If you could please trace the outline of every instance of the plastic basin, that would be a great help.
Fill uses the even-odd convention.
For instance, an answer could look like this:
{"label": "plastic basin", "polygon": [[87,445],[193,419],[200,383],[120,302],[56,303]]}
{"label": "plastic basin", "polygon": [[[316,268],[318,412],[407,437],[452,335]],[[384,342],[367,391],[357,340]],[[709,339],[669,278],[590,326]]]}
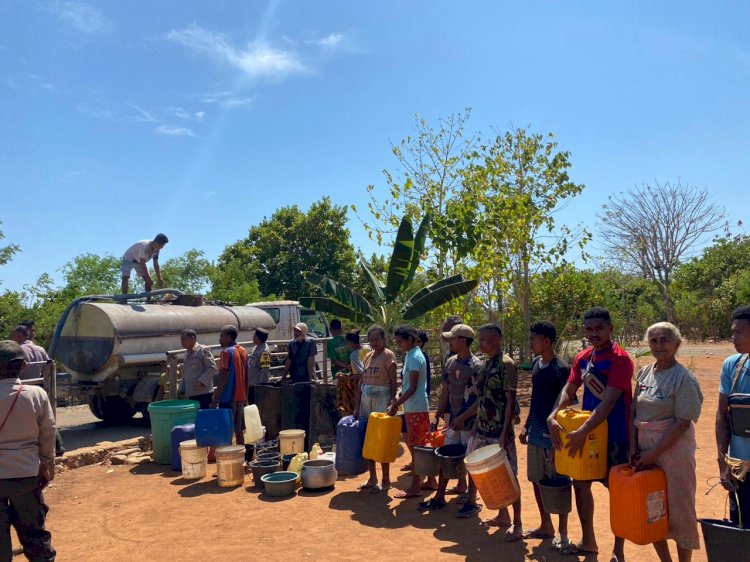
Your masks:
{"label": "plastic basin", "polygon": [[295,472],[282,471],[263,475],[261,478],[266,495],[273,497],[287,497],[293,495],[296,489],[298,474]]}
{"label": "plastic basin", "polygon": [[256,487],[260,487],[262,483],[261,479],[264,475],[273,473],[281,470],[281,462],[278,460],[257,460],[249,463],[249,467],[253,475],[253,482]]}
{"label": "plastic basin", "polygon": [[152,435],[154,455],[154,462],[158,464],[172,464],[172,447],[171,432],[174,426],[194,423],[200,406],[198,402],[193,400],[164,400],[148,404]]}

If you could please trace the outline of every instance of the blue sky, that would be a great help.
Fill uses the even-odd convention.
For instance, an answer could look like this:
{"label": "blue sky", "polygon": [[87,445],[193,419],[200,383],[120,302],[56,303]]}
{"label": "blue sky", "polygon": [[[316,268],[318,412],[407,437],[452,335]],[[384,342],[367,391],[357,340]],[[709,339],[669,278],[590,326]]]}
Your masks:
{"label": "blue sky", "polygon": [[[7,241],[19,243],[23,251],[0,271],[1,289],[20,289],[45,271],[59,278],[59,269],[76,254],[89,253],[120,255],[133,242],[163,230],[171,239],[162,261],[196,246],[213,259],[279,206],[297,204],[304,208],[326,194],[336,203],[366,206],[368,184],[384,186],[382,170],[397,168],[388,146],[410,133],[415,112],[430,120],[471,107],[470,129],[486,132],[513,124],[555,134],[561,149],[572,152],[572,178],[588,188],[559,217],[570,224],[591,219],[609,194],[643,182],[681,179],[712,191],[734,221],[748,217],[750,161],[750,5],[745,2],[594,2],[302,1],[204,2],[195,0],[106,2],[4,0],[0,5],[0,218]],[[376,250],[353,215],[350,224],[354,241],[367,252]]]}

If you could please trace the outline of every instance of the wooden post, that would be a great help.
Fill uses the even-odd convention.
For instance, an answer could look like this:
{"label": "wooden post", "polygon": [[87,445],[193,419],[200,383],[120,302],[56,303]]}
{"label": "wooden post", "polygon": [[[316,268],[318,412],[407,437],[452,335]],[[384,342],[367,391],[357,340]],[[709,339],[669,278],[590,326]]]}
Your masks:
{"label": "wooden post", "polygon": [[47,393],[55,418],[56,418],[57,395],[56,374],[56,366],[54,361],[50,360],[42,367],[43,381],[44,388]]}

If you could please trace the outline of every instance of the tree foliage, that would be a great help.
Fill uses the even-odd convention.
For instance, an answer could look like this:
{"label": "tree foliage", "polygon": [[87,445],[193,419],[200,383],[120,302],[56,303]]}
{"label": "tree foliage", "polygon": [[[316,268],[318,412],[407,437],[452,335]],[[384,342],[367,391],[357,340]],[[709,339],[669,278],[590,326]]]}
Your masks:
{"label": "tree foliage", "polygon": [[410,216],[403,217],[394,242],[394,246],[384,284],[364,260],[359,261],[363,276],[371,285],[372,303],[345,284],[324,275],[311,271],[305,272],[305,279],[312,285],[321,290],[324,296],[301,297],[300,301],[304,306],[332,314],[359,324],[376,322],[391,332],[401,321],[412,321],[437,308],[472,291],[478,285],[475,280],[467,281],[459,274],[435,281],[413,293],[410,298],[405,295],[412,285],[423,254],[429,229],[430,215],[425,215],[415,235]]}
{"label": "tree foliage", "polygon": [[523,129],[514,129],[496,137],[491,145],[481,147],[476,162],[466,169],[462,221],[457,224],[456,234],[474,242],[471,254],[474,270],[482,282],[482,295],[489,311],[500,319],[519,312],[525,326],[531,322],[531,278],[537,272],[560,262],[574,243],[582,248],[591,236],[582,228],[577,232],[566,226],[556,224],[555,214],[583,190],[584,186],[571,181],[568,171],[571,166],[569,152],[559,151],[552,135],[529,133]]}
{"label": "tree foliage", "polygon": [[339,279],[349,284],[353,282],[357,265],[355,251],[350,241],[350,233],[346,226],[348,207],[334,205],[327,196],[312,205],[306,213],[300,210],[296,205],[279,209],[259,224],[250,228],[247,237],[227,247],[218,260],[218,268],[225,271],[232,261],[256,273],[259,289],[262,294],[294,299],[308,291],[301,273],[310,270]]}
{"label": "tree foliage", "polygon": [[178,289],[188,294],[206,294],[211,287],[211,283],[214,276],[215,265],[204,257],[204,252],[197,249],[190,249],[184,255],[168,259],[161,267],[161,273],[166,287]]}
{"label": "tree foliage", "polygon": [[438,119],[437,129],[422,118],[415,115],[414,134],[391,146],[391,150],[398,162],[398,168],[392,172],[383,170],[387,187],[384,193],[373,185],[367,186],[370,197],[368,207],[373,220],[363,221],[367,233],[381,245],[384,237],[394,234],[405,215],[416,221],[420,217],[428,213],[432,217],[431,244],[425,257],[439,278],[455,270],[470,250],[465,240],[453,236],[455,216],[452,211],[462,192],[463,171],[474,149],[477,139],[466,135],[466,124],[472,111],[468,108],[463,112]]}
{"label": "tree foliage", "polygon": [[[0,247],[0,266],[4,265],[10,261],[16,253],[20,251],[20,246],[16,244],[11,243]],[[0,240],[4,240],[5,236],[2,230],[0,230]],[[0,225],[2,225],[2,221],[0,221]]]}

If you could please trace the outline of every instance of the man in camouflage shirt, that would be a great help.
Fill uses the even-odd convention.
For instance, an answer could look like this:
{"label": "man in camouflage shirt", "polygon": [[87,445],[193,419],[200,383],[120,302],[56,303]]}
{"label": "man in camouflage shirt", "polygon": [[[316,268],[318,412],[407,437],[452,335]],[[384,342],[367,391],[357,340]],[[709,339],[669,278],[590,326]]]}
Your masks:
{"label": "man in camouflage shirt", "polygon": [[[502,330],[497,324],[486,324],[479,328],[479,349],[488,356],[478,374],[476,383],[477,401],[477,411],[475,424],[467,448],[467,455],[475,450],[488,445],[497,444],[504,449],[514,472],[517,476],[517,461],[513,423],[516,407],[516,396],[517,374],[513,359],[502,354]],[[495,518],[488,520],[486,524],[497,526],[509,526],[505,536],[506,541],[516,541],[522,539],[521,502],[520,497],[513,505],[513,520],[511,524],[507,508],[503,508]],[[470,478],[468,505],[476,505],[477,487]]]}

